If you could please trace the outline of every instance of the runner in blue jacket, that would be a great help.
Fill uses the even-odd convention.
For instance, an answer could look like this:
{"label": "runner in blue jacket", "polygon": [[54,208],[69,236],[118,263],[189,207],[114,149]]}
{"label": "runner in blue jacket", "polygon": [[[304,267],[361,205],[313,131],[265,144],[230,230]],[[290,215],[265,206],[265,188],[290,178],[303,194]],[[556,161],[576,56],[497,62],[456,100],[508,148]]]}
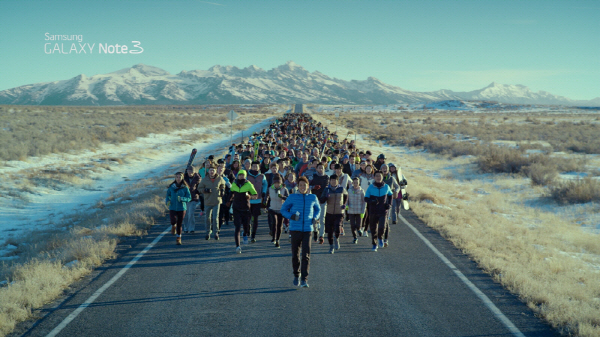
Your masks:
{"label": "runner in blue jacket", "polygon": [[[307,177],[301,177],[298,182],[298,193],[291,194],[286,200],[282,206],[281,213],[285,218],[290,219],[290,224],[289,228],[291,237],[292,253],[292,262],[294,277],[294,286],[308,287],[307,279],[309,274],[310,264],[311,234],[314,230],[314,226],[318,221],[320,215],[321,209],[316,195],[310,194],[309,183]],[[302,247],[302,260],[300,264],[300,247]]]}
{"label": "runner in blue jacket", "polygon": [[[389,232],[389,228],[387,222],[387,214],[392,205],[393,193],[389,186],[383,180],[383,173],[380,171],[376,171],[374,178],[375,180],[367,189],[365,193],[365,200],[369,205],[369,223],[372,236],[373,251],[377,251],[377,247],[382,248],[384,247],[383,237],[385,233],[385,241],[387,242]],[[377,237],[378,243],[376,240]]]}

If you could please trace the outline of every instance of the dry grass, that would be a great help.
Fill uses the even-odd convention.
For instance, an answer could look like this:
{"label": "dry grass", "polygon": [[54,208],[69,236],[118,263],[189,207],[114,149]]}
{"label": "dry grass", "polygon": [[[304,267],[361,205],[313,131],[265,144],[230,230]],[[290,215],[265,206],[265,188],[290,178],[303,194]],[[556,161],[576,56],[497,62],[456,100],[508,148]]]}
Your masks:
{"label": "dry grass", "polygon": [[[39,231],[10,239],[11,243],[19,247],[12,253],[20,256],[19,262],[4,263],[0,271],[0,278],[14,283],[0,289],[0,336],[9,333],[17,323],[31,317],[32,311],[55,299],[74,281],[88,274],[93,268],[98,266],[106,260],[115,256],[114,249],[120,237],[145,235],[147,229],[154,224],[156,218],[163,216],[165,208],[163,203],[164,183],[162,177],[142,181],[119,193],[113,195],[103,203],[103,207],[94,211],[89,210],[72,216],[63,223],[58,225],[59,229],[50,231]],[[125,194],[137,195],[133,200],[123,203]]]}
{"label": "dry grass", "polygon": [[[226,113],[234,108],[239,115],[273,114],[270,106],[259,106],[249,109],[226,105],[224,106],[191,106],[182,111],[180,107],[166,106],[97,107],[33,106],[0,106],[0,144],[0,160],[25,160],[29,157],[55,153],[68,152],[72,150],[93,149],[104,143],[116,144],[129,142],[152,133],[167,133],[177,130],[182,130],[210,124],[227,122]],[[245,128],[237,123],[236,128]]]}
{"label": "dry grass", "polygon": [[549,187],[549,194],[553,199],[562,204],[582,203],[593,202],[600,202],[600,181],[596,179],[592,179],[591,177],[585,177],[585,178],[572,181],[559,182],[554,184]]}
{"label": "dry grass", "polygon": [[[454,174],[442,174],[443,178],[432,178],[431,173],[441,173],[448,166],[461,165],[465,174],[470,163],[480,159],[480,154],[470,160],[465,157],[441,157],[430,152],[408,152],[399,157],[390,152],[386,153],[390,162],[403,162],[403,171],[410,183],[409,192],[416,197],[411,199],[411,209],[429,226],[437,230],[446,238],[476,261],[480,266],[511,291],[517,294],[533,310],[564,334],[590,337],[600,335],[600,247],[597,236],[583,231],[578,224],[549,212],[526,206],[525,202],[532,194],[543,195],[544,188],[523,185],[523,176],[527,175],[537,182],[554,184],[554,174],[564,163],[551,160],[546,157],[527,156],[521,151],[498,153],[488,159],[488,167],[499,167],[498,172],[519,172],[515,175],[496,175],[491,179],[455,179]],[[410,142],[401,142],[394,128],[380,128],[380,124],[374,121],[377,117],[349,116],[343,125],[360,124],[361,128],[351,130],[364,134],[368,131],[379,136],[370,139],[389,139],[408,146]],[[574,182],[564,187],[566,191],[572,192],[580,188],[585,190],[575,195],[595,195],[597,183],[592,184],[589,178],[587,182]],[[420,137],[420,145],[437,142],[439,135]],[[371,141],[358,146],[374,150],[377,146]],[[546,124],[532,120],[530,124],[542,127]],[[404,124],[414,122],[413,115],[405,119]],[[418,135],[408,131],[409,139],[417,139]],[[353,117],[357,119],[352,124],[348,121]],[[545,164],[550,164],[550,169],[544,169]],[[510,116],[524,120],[523,116]],[[476,146],[479,142],[470,142]]]}

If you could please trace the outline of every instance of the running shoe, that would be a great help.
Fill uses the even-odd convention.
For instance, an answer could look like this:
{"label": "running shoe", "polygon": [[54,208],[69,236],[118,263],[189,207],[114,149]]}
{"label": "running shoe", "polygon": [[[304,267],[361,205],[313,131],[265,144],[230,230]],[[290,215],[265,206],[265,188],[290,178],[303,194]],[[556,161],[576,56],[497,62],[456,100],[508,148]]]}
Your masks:
{"label": "running shoe", "polygon": [[251,243],[256,243],[256,238],[254,237],[251,238]]}
{"label": "running shoe", "polygon": [[397,221],[394,220],[392,223],[393,224],[397,224]]}
{"label": "running shoe", "polygon": [[365,237],[369,237],[369,235],[368,231],[365,230],[363,233]]}
{"label": "running shoe", "polygon": [[294,277],[293,284],[295,286],[299,286],[300,284],[300,282],[299,277]]}
{"label": "running shoe", "polygon": [[280,248],[280,244],[278,240],[275,242],[275,247],[278,248]]}
{"label": "running shoe", "polygon": [[357,244],[358,242],[358,238],[354,238],[353,241],[354,244]]}
{"label": "running shoe", "polygon": [[324,243],[324,239],[321,235],[321,237],[319,237],[319,244],[323,244]]}
{"label": "running shoe", "polygon": [[182,237],[178,237],[176,240],[176,244],[178,245],[182,245],[181,238]]}
{"label": "running shoe", "polygon": [[240,246],[237,246],[236,249],[236,253],[241,254],[242,252],[242,250]]}
{"label": "running shoe", "polygon": [[361,238],[363,235],[363,231],[362,230],[358,230],[358,234]]}
{"label": "running shoe", "polygon": [[375,252],[377,252],[378,248],[377,249],[377,245],[373,245],[372,251]]}
{"label": "running shoe", "polygon": [[332,254],[334,254],[335,249],[334,248],[334,244],[331,244],[330,247],[329,253]]}
{"label": "running shoe", "polygon": [[210,234],[207,234],[205,238],[206,240],[210,240]]}
{"label": "running shoe", "polygon": [[196,232],[193,230],[189,232],[192,234],[194,234]]}
{"label": "running shoe", "polygon": [[378,244],[379,248],[383,248],[384,247],[384,243],[382,239],[378,239]]}
{"label": "running shoe", "polygon": [[249,237],[245,236],[243,238],[243,242],[246,246],[248,243],[248,238]]}
{"label": "running shoe", "polygon": [[334,238],[334,248],[337,250],[341,249],[340,248],[339,238]]}
{"label": "running shoe", "polygon": [[384,247],[388,247],[388,240],[384,240]]}
{"label": "running shoe", "polygon": [[217,234],[219,233],[215,234],[215,240],[219,240],[219,234]]}
{"label": "running shoe", "polygon": [[309,286],[306,280],[302,280],[300,284],[300,287],[304,287],[308,288]]}

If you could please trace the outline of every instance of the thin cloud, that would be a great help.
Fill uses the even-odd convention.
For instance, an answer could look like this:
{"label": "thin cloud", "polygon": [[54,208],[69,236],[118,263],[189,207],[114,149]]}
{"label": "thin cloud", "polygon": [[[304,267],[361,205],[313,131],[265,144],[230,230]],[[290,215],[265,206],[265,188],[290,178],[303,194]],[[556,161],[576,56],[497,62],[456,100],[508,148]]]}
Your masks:
{"label": "thin cloud", "polygon": [[202,1],[198,0],[198,2],[209,4],[219,6],[227,6],[224,4],[214,3],[212,2]]}

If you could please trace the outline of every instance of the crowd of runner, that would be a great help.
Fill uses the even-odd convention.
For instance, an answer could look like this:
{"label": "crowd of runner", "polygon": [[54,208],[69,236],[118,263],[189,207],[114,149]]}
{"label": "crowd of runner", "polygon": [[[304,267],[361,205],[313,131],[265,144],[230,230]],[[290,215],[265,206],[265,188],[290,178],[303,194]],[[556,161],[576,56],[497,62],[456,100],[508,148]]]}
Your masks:
{"label": "crowd of runner", "polygon": [[341,247],[339,237],[345,235],[344,222],[356,245],[360,237],[369,237],[373,251],[387,247],[391,223],[396,225],[402,202],[401,188],[407,184],[399,166],[386,162],[385,154],[379,154],[375,159],[369,150],[358,148],[354,140],[342,139],[305,113],[287,113],[261,132],[253,134],[246,144],[232,144],[228,154],[221,158],[207,157],[198,171],[191,165],[183,172],[176,172],[174,181],[169,185],[165,201],[170,211],[171,231],[176,237],[176,244],[181,245],[182,233],[195,233],[194,211],[199,207],[205,219],[206,239],[220,240],[220,229],[233,221],[236,252],[241,254],[243,245],[256,242],[259,217],[267,215],[271,242],[278,249],[284,232],[291,243],[294,285],[307,287],[311,242],[324,243],[326,237],[332,254]]}

